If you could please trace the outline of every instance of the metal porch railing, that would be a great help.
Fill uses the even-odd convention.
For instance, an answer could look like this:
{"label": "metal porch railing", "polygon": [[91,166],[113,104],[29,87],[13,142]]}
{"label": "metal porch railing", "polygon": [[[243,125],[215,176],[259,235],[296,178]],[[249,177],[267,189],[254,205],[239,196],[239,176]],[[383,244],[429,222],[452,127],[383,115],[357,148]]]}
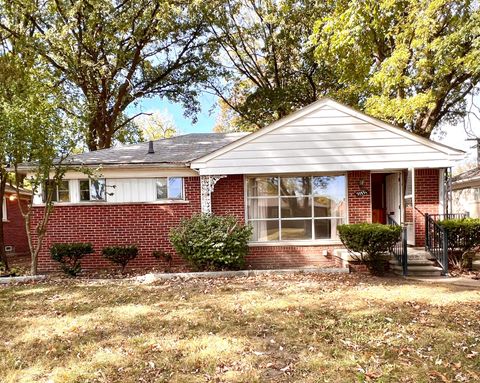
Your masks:
{"label": "metal porch railing", "polygon": [[425,250],[429,252],[437,261],[442,268],[442,275],[448,275],[448,262],[449,264],[448,249],[449,240],[447,231],[436,222],[446,219],[460,219],[468,217],[468,213],[451,213],[447,214],[425,214]]}
{"label": "metal porch railing", "polygon": [[[403,276],[408,276],[408,262],[407,239],[407,230],[406,226],[402,226],[402,232],[401,237],[399,242],[397,242],[391,250],[392,254],[401,266],[402,268],[402,272]],[[390,225],[397,226],[401,226],[389,215],[386,222]]]}

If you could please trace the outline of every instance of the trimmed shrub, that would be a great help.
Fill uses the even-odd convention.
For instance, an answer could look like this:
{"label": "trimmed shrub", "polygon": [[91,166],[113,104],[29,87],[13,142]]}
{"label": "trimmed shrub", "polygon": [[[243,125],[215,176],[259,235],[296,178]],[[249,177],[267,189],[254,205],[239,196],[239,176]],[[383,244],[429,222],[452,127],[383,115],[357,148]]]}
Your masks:
{"label": "trimmed shrub", "polygon": [[209,214],[198,214],[189,219],[182,220],[180,226],[171,230],[170,235],[170,239],[175,249],[187,262],[190,266],[196,270],[237,270],[243,268],[245,264],[245,257],[248,252],[248,241],[252,234],[252,227],[241,224],[234,216],[217,216]]}
{"label": "trimmed shrub", "polygon": [[138,250],[137,246],[133,245],[126,246],[109,246],[102,249],[102,254],[104,257],[112,262],[121,266],[121,272],[123,273],[127,265],[132,259],[136,258],[138,254]]}
{"label": "trimmed shrub", "polygon": [[436,222],[447,231],[449,252],[449,262],[460,269],[467,268],[471,268],[471,265],[473,256],[480,246],[480,219],[468,218],[464,218],[460,219],[449,219]]}
{"label": "trimmed shrub", "polygon": [[346,224],[338,226],[339,236],[343,244],[349,251],[353,259],[366,265],[369,270],[372,274],[380,275],[384,273],[386,259],[385,253],[392,251],[393,247],[400,239],[402,228],[399,226],[386,225],[375,223],[361,223],[357,224]]}
{"label": "trimmed shrub", "polygon": [[56,261],[60,263],[62,268],[63,272],[70,276],[77,276],[81,271],[81,260],[85,255],[93,253],[94,251],[91,243],[56,243],[51,246],[50,250],[51,258]]}

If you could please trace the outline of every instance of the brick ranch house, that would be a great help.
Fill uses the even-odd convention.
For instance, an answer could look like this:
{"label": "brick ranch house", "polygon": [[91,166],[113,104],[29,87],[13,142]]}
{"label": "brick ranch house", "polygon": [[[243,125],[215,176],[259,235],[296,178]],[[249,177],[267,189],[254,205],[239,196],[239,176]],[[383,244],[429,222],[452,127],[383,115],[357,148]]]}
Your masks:
{"label": "brick ranch house", "polygon": [[[3,227],[6,253],[10,255],[24,255],[29,253],[29,249],[27,235],[24,220],[18,205],[17,194],[15,189],[7,185],[5,192],[5,196],[1,207],[3,210]],[[26,209],[31,200],[31,193],[23,189],[19,194],[21,203]]]}
{"label": "brick ranch house", "polygon": [[[96,253],[85,258],[81,265],[90,269],[111,267],[110,263],[102,258],[101,250],[104,246],[134,244],[139,246],[139,257],[130,263],[132,267],[153,267],[160,263],[151,255],[154,250],[164,250],[174,255],[174,264],[181,264],[182,260],[173,250],[168,238],[169,229],[178,225],[181,219],[200,212],[212,212],[219,215],[230,214],[254,227],[247,261],[250,268],[268,268],[336,265],[333,250],[342,246],[337,235],[336,226],[343,223],[372,222],[387,223],[387,216],[408,226],[408,244],[419,246],[424,244],[424,213],[442,213],[445,209],[446,193],[444,187],[444,171],[465,156],[463,152],[423,138],[354,110],[329,99],[322,99],[254,133],[221,133],[189,134],[153,142],[124,146],[76,155],[71,158],[72,165],[100,168],[98,178],[90,179],[81,172],[69,171],[62,182],[56,186],[55,207],[39,259],[39,270],[53,271],[58,267],[49,257],[49,247],[55,242],[92,242]],[[42,206],[42,193],[34,197],[34,206]],[[33,218],[33,225],[41,217],[40,207]]]}

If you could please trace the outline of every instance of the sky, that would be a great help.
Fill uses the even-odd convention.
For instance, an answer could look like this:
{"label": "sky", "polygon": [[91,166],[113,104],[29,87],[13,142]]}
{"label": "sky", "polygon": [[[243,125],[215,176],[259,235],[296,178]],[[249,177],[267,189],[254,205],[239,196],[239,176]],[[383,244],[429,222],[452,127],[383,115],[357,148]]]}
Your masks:
{"label": "sky", "polygon": [[[205,94],[200,97],[201,111],[197,116],[198,121],[194,124],[193,124],[191,119],[184,116],[183,113],[183,108],[181,104],[176,104],[164,99],[157,97],[141,100],[139,104],[129,110],[129,115],[136,113],[143,112],[147,113],[157,111],[170,117],[174,121],[175,125],[179,130],[181,134],[192,133],[203,133],[212,131],[216,122],[216,116],[218,112],[217,101],[216,96]],[[211,114],[210,110],[213,108],[215,109]]]}

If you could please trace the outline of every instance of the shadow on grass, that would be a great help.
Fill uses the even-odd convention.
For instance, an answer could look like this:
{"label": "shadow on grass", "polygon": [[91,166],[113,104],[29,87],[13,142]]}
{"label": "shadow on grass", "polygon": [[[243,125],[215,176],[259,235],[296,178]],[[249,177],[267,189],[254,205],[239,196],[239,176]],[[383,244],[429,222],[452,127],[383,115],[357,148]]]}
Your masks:
{"label": "shadow on grass", "polygon": [[451,379],[458,371],[445,364],[443,358],[461,361],[466,376],[476,363],[465,356],[462,347],[473,350],[469,342],[474,333],[480,331],[478,321],[473,323],[477,306],[471,293],[461,296],[447,287],[433,290],[431,285],[412,283],[399,285],[380,278],[358,279],[303,278],[263,278],[162,283],[156,286],[123,285],[113,286],[56,286],[38,293],[35,286],[11,289],[8,295],[14,297],[15,305],[10,308],[10,318],[2,308],[3,333],[10,333],[10,344],[0,348],[3,355],[1,369],[11,381],[95,381],[122,382],[147,381],[317,381],[319,374],[326,379],[334,379],[341,373],[344,381],[356,381],[367,376],[383,376],[382,381],[397,381],[409,376],[415,381],[428,381],[427,376],[433,370]]}

